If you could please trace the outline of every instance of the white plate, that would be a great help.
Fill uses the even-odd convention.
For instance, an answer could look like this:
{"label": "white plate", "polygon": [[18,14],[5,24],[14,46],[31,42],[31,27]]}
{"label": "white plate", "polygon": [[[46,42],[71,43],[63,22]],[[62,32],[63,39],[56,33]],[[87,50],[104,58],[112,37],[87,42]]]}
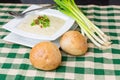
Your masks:
{"label": "white plate", "polygon": [[[8,34],[6,37],[5,36],[3,40],[10,42],[15,43],[29,47],[33,47],[34,46],[38,43],[44,41],[46,40],[44,40],[34,39],[25,37],[12,33]],[[59,41],[59,37],[58,39],[52,41],[53,43],[57,45],[57,47],[60,47]],[[76,24],[74,24],[71,28],[70,30],[73,30],[77,28],[79,26]]]}
{"label": "white plate", "polygon": [[[8,34],[6,37],[5,36],[3,40],[10,42],[15,43],[29,47],[32,47],[36,45],[36,44],[41,42],[45,40],[41,40],[29,38],[24,37],[13,33]],[[60,47],[59,42],[59,38],[53,41],[52,42],[58,46],[56,47]]]}
{"label": "white plate", "polygon": [[21,36],[34,39],[45,40],[55,40],[67,31],[72,27],[75,21],[71,18],[65,15],[59,11],[58,10],[50,9],[44,9],[46,10],[38,11],[40,12],[36,11],[30,14],[31,15],[32,14],[42,14],[51,15],[57,17],[58,17],[65,20],[65,24],[54,34],[51,36],[40,35],[27,32],[21,30],[16,27],[22,22],[20,21],[22,21],[28,16],[29,16],[29,13],[25,18],[21,19],[16,18],[4,25],[3,28],[4,28],[12,32],[13,33],[17,34]]}

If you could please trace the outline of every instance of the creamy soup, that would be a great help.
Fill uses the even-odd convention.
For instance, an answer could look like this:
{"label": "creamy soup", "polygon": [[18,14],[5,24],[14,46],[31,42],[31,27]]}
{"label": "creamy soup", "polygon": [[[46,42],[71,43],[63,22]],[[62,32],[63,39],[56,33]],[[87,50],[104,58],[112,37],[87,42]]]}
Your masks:
{"label": "creamy soup", "polygon": [[39,16],[37,15],[32,15],[28,17],[23,21],[21,22],[23,23],[19,24],[19,26],[17,28],[23,31],[35,34],[42,35],[50,36],[57,32],[64,24],[65,22],[65,20],[57,17],[52,16],[48,16],[48,17],[50,21],[50,26],[46,28],[41,28],[41,27],[37,25],[35,26],[31,26],[32,21]]}

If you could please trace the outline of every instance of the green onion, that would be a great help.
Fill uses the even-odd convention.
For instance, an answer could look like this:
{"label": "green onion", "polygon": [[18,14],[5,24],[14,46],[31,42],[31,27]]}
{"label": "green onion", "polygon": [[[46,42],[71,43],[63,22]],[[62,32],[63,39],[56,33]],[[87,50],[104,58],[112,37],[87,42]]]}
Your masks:
{"label": "green onion", "polygon": [[74,20],[75,18],[75,20],[80,27],[82,31],[81,32],[85,34],[95,45],[102,49],[106,49],[107,48],[111,45],[110,38],[105,34],[95,25],[85,16],[75,3],[74,0],[54,0],[55,4],[56,3],[58,7],[57,6],[58,10],[59,10],[65,14],[73,18]]}

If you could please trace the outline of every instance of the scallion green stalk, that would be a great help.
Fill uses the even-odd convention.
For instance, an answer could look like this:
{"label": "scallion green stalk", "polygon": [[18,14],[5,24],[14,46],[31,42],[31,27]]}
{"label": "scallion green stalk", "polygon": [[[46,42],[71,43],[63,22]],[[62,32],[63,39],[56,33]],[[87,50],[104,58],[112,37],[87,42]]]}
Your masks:
{"label": "scallion green stalk", "polygon": [[96,26],[85,16],[75,3],[74,0],[54,0],[54,1],[57,5],[58,6],[58,10],[59,10],[65,14],[73,18],[77,22],[80,27],[82,31],[82,33],[84,33],[94,44],[100,48],[105,49],[109,47],[111,43],[109,37],[105,34]]}

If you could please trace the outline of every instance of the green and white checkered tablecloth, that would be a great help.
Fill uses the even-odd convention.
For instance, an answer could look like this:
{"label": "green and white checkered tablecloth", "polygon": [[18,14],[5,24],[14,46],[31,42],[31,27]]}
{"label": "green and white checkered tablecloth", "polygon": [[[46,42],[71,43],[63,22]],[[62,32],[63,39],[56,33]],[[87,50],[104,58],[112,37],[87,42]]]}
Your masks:
{"label": "green and white checkered tablecloth", "polygon": [[36,69],[32,66],[29,60],[29,53],[31,48],[27,47],[17,44],[4,41],[3,39],[6,35],[10,33],[10,32],[2,28],[2,26],[13,18],[7,14],[7,11],[22,11],[26,9],[29,5],[25,4],[2,4],[1,2],[0,7],[0,80],[120,80],[120,6],[111,6],[113,5],[107,6],[98,6],[92,5],[80,6],[83,11],[88,18],[95,24],[104,32],[110,36],[112,42],[112,46],[109,49],[105,50],[100,50],[89,41],[89,48],[86,55],[80,56],[74,57],[76,56],[71,56],[63,52],[62,53],[62,63],[58,69],[51,71],[44,71]]}

